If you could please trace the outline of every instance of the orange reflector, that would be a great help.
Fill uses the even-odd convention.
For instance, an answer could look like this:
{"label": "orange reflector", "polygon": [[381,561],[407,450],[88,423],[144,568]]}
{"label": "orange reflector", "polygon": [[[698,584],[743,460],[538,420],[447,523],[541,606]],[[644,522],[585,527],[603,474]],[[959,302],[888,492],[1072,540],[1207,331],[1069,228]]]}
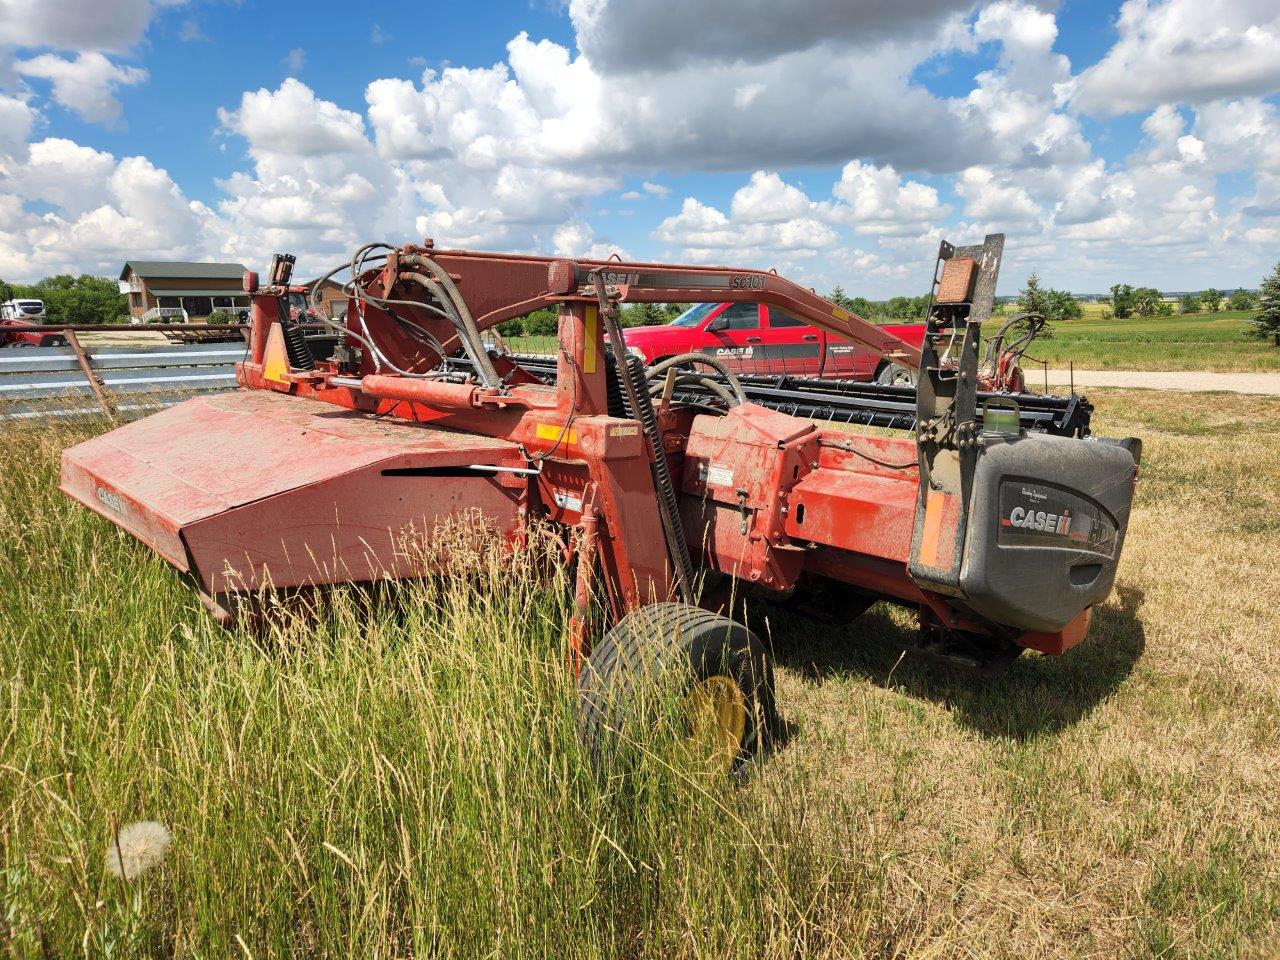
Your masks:
{"label": "orange reflector", "polygon": [[576,430],[570,428],[566,429],[563,425],[551,423],[537,423],[535,430],[535,434],[538,439],[557,443],[562,441],[574,445],[577,441]]}

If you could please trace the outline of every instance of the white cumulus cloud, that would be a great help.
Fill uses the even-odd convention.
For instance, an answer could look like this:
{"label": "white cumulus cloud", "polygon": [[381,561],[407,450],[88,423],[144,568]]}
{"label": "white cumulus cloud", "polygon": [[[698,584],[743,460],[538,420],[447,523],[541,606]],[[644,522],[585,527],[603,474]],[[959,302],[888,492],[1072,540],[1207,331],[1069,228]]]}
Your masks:
{"label": "white cumulus cloud", "polygon": [[53,99],[86,121],[111,124],[119,120],[123,108],[114,95],[118,87],[136,85],[148,79],[148,71],[141,68],[116,64],[99,52],[87,52],[70,59],[53,54],[43,54],[31,59],[18,61],[13,68],[24,77],[45,79],[51,82]]}

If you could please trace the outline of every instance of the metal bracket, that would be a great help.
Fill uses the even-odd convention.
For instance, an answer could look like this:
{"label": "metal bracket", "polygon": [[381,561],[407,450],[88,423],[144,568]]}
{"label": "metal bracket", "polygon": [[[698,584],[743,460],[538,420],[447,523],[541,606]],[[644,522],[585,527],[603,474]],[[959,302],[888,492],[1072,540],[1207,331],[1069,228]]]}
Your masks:
{"label": "metal bracket", "polygon": [[[958,597],[972,490],[972,480],[979,450],[980,436],[976,402],[982,321],[990,317],[1003,249],[1003,234],[988,235],[982,245],[956,248],[944,241],[940,246],[926,326],[917,392],[917,448],[920,477],[919,493],[908,569],[914,580],[923,588]],[[948,270],[947,262],[955,260],[959,269]],[[958,357],[953,353],[958,337],[960,344]]]}

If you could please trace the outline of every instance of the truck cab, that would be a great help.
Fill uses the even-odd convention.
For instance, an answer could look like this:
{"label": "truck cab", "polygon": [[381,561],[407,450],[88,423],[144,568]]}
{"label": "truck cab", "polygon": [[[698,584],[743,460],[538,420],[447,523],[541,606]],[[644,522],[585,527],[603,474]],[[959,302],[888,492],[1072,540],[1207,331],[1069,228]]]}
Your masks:
{"label": "truck cab", "polygon": [[[681,353],[702,352],[725,363],[734,372],[750,374],[773,374],[888,382],[900,370],[870,350],[815,328],[775,306],[757,303],[697,303],[667,325],[631,327],[622,332],[629,351],[641,357],[647,365]],[[918,347],[923,342],[924,324],[887,325],[883,329]]]}

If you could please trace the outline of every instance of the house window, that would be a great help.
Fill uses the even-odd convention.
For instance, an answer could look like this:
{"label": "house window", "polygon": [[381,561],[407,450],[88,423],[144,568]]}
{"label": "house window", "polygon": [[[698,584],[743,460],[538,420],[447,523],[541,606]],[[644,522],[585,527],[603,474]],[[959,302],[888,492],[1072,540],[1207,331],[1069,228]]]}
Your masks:
{"label": "house window", "polygon": [[162,308],[178,308],[182,306],[180,298],[174,297],[158,297],[158,306]]}
{"label": "house window", "polygon": [[182,305],[187,311],[190,316],[208,316],[212,311],[212,305],[211,298],[206,296],[182,297]]}
{"label": "house window", "polygon": [[228,310],[232,308],[233,304],[233,298],[228,296],[221,296],[213,298],[213,305],[215,309],[222,310]]}

